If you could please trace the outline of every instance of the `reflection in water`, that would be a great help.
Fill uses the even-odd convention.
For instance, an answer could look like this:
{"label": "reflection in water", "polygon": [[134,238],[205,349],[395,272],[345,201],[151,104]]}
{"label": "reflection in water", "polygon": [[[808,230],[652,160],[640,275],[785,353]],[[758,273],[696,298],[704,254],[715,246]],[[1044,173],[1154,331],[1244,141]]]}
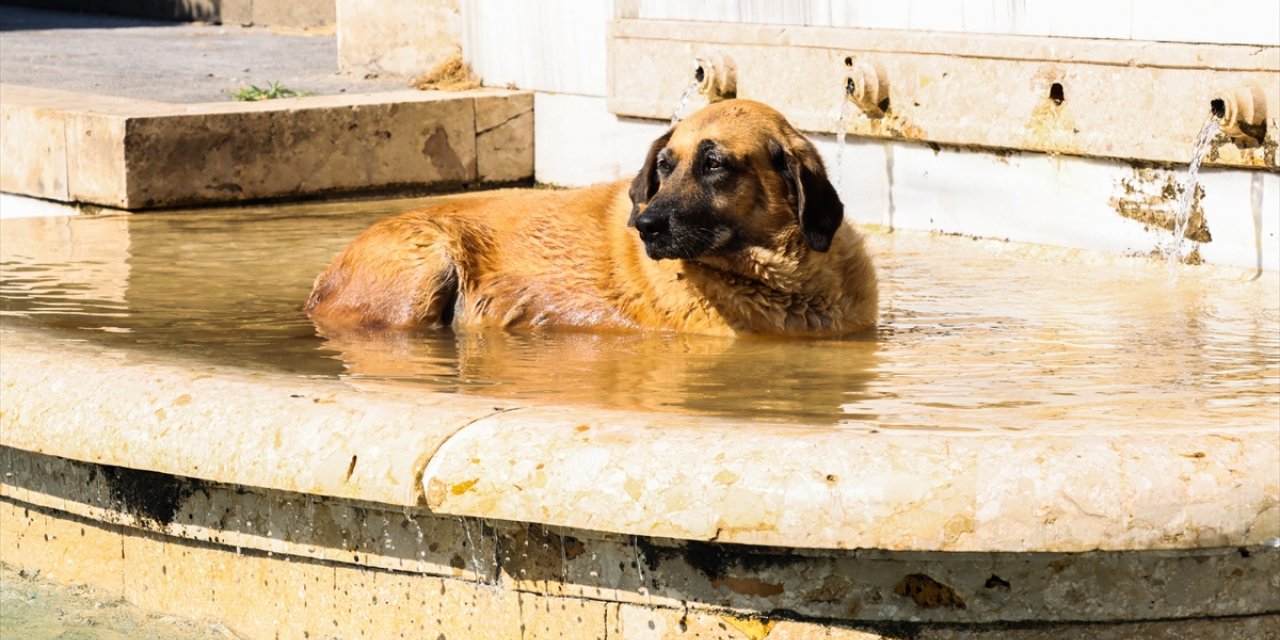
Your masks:
{"label": "reflection in water", "polygon": [[451,332],[447,331],[346,333],[328,338],[326,346],[337,351],[352,377],[399,380],[433,387],[513,398],[532,403],[584,404],[629,409],[679,409],[697,412],[809,422],[848,418],[840,409],[850,395],[862,393],[876,363],[874,341],[823,341],[805,342],[663,334],[565,332],[517,333],[488,330]]}
{"label": "reflection in water", "polygon": [[0,224],[0,323],[38,327],[74,339],[163,352],[197,365],[207,362],[445,392],[477,394],[517,403],[559,403],[729,416],[737,419],[839,424],[862,429],[966,429],[1180,428],[1273,424],[1280,413],[1280,292],[1274,272],[1250,281],[1254,274],[1214,268],[1187,268],[1175,283],[1161,266],[1142,260],[1101,258],[1060,250],[905,233],[869,236],[882,279],[882,326],[877,336],[845,340],[730,339],[666,334],[450,332],[351,333],[320,337],[300,309],[314,277],[352,238],[376,219],[422,203],[386,201],[103,217],[7,220]]}

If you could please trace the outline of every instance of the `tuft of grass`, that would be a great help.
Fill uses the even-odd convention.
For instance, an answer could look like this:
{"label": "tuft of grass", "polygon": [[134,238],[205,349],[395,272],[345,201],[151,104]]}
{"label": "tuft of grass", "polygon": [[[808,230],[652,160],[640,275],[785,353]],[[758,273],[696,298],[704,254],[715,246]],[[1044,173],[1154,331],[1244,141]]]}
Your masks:
{"label": "tuft of grass", "polygon": [[237,101],[257,101],[282,98],[290,98],[310,96],[311,92],[298,91],[281,86],[279,82],[272,82],[266,89],[253,85],[242,88],[231,96]]}

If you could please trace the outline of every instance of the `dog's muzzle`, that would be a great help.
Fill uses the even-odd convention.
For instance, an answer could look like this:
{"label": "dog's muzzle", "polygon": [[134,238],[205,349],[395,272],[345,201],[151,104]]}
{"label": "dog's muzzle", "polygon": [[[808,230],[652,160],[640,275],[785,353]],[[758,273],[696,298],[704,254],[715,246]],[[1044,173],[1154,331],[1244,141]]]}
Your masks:
{"label": "dog's muzzle", "polygon": [[634,223],[642,241],[648,245],[659,241],[670,232],[669,216],[664,215],[659,215],[654,213],[646,212],[637,217]]}

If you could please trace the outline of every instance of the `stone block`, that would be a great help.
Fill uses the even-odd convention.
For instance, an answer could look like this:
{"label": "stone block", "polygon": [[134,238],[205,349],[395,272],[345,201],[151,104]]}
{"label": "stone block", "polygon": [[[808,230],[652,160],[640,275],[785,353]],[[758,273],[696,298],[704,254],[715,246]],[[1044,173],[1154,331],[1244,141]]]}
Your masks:
{"label": "stone block", "polygon": [[476,118],[476,150],[478,181],[483,182],[498,183],[526,180],[534,174],[534,110],[532,93],[494,96],[477,96],[475,100]]}
{"label": "stone block", "polygon": [[[253,25],[299,29],[323,27],[336,24],[336,0],[251,0],[251,17]],[[222,0],[225,6],[227,0]]]}
{"label": "stone block", "polygon": [[462,35],[462,20],[459,0],[337,0],[339,64],[340,70],[358,74],[414,76],[424,73],[436,64],[459,49]]}
{"label": "stone block", "polygon": [[68,113],[67,118],[67,143],[70,151],[67,162],[68,182],[68,199],[115,207],[125,207],[129,205],[127,174],[124,150],[127,117],[94,113]]}
{"label": "stone block", "polygon": [[38,569],[43,577],[64,584],[87,582],[105,590],[116,597],[124,594],[124,563],[121,553],[121,528],[116,525],[90,522],[69,518],[65,514],[4,498],[0,500],[0,560],[19,569]]}
{"label": "stone block", "polygon": [[66,130],[65,119],[59,111],[6,101],[0,104],[0,155],[4,160],[0,165],[0,190],[56,200],[66,200],[68,196]]}
{"label": "stone block", "polygon": [[416,92],[403,92],[365,103],[339,104],[332,98],[303,99],[287,108],[227,111],[220,108],[129,120],[124,152],[130,178],[128,208],[148,208],[202,202],[294,197],[410,185],[457,186],[475,181],[475,149],[473,104],[471,100],[421,99]]}
{"label": "stone block", "polygon": [[225,25],[232,25],[249,26],[254,23],[253,14],[254,0],[221,0],[219,8],[219,21]]}
{"label": "stone block", "polygon": [[168,104],[5,85],[2,115],[4,164],[0,169],[0,190],[19,195],[129,209],[305,197],[341,193],[442,190],[470,186],[479,181],[504,183],[530,179],[533,175],[533,95],[505,90],[482,90],[452,93],[407,90],[378,93],[311,97],[250,103]]}
{"label": "stone block", "polygon": [[[651,118],[668,117],[677,100],[694,79],[695,57],[733,60],[737,97],[761,101],[781,111],[802,131],[835,133],[841,127],[854,136],[885,140],[909,140],[968,148],[1019,149],[1056,154],[1182,164],[1189,162],[1194,137],[1209,115],[1211,99],[1230,97],[1230,87],[1254,88],[1267,104],[1280,104],[1280,87],[1274,81],[1280,48],[1268,47],[942,34],[917,31],[859,30],[727,23],[623,20],[614,23],[609,44],[610,110],[618,115]],[[1276,170],[1276,126],[1267,124],[1261,145],[1220,133],[1212,141],[1206,164]],[[846,86],[862,87],[869,76],[880,80],[876,93],[885,97],[840,118]],[[1152,126],[1152,113],[1160,113],[1159,125]]]}

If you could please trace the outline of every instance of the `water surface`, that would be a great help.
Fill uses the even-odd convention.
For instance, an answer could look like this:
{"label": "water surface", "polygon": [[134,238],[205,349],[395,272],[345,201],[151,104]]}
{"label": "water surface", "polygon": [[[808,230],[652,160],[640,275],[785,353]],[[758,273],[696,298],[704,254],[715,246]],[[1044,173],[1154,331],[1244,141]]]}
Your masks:
{"label": "water surface", "polygon": [[200,366],[229,364],[301,376],[388,380],[413,390],[489,395],[509,402],[560,403],[726,416],[736,419],[837,424],[859,429],[1052,430],[1087,428],[1198,428],[1276,424],[1280,419],[1280,291],[1276,276],[1210,267],[1181,268],[1175,280],[1165,265],[1148,259],[1099,257],[1088,253],[916,233],[868,233],[882,282],[882,323],[875,335],[843,340],[732,339],[664,334],[521,333],[427,331],[324,339],[300,311],[314,277],[358,233],[376,219],[426,203],[419,200],[316,204],[127,215],[16,219],[0,222],[0,325],[39,327],[59,337],[163,354]]}

